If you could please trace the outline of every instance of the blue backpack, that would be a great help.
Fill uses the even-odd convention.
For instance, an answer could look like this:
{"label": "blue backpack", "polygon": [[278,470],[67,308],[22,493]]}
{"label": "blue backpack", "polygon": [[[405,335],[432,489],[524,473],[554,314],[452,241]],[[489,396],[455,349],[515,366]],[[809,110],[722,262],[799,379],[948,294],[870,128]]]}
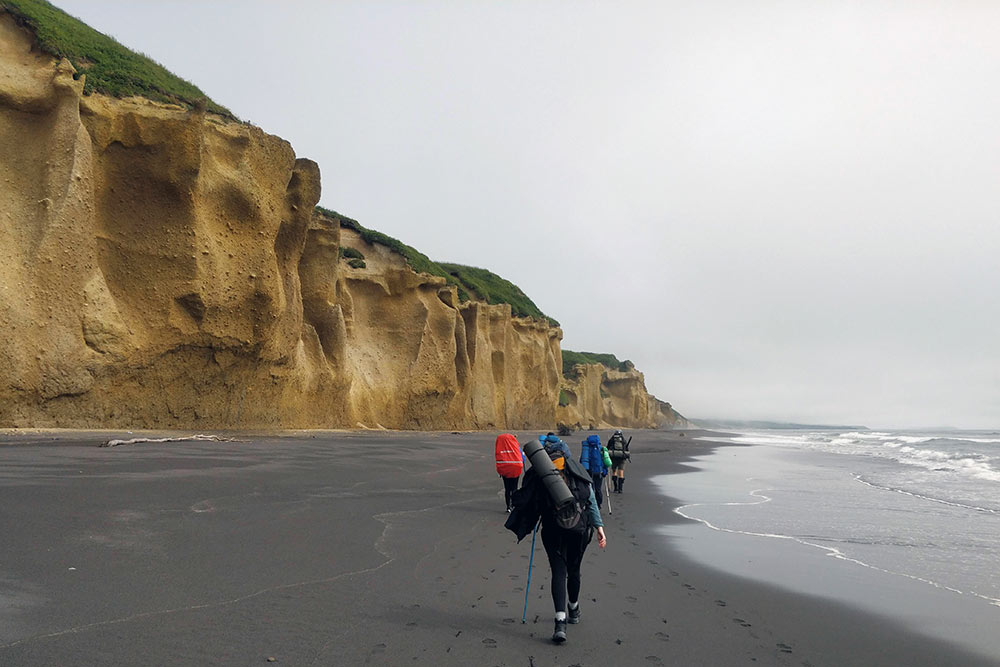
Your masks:
{"label": "blue backpack", "polygon": [[605,474],[607,470],[603,460],[601,443],[599,435],[594,434],[589,436],[581,442],[582,448],[580,463],[592,474]]}

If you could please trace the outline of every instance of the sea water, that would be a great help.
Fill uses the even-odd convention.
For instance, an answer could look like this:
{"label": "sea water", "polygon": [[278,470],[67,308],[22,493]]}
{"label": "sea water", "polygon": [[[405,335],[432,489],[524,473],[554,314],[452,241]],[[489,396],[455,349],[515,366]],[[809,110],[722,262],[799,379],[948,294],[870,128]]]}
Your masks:
{"label": "sea water", "polygon": [[674,511],[693,522],[663,527],[674,544],[693,559],[738,575],[837,600],[882,615],[922,633],[943,638],[1000,659],[1000,431],[796,431],[747,431],[731,437],[704,438],[749,446],[721,448],[697,461],[698,472],[657,478],[664,492],[684,503]]}

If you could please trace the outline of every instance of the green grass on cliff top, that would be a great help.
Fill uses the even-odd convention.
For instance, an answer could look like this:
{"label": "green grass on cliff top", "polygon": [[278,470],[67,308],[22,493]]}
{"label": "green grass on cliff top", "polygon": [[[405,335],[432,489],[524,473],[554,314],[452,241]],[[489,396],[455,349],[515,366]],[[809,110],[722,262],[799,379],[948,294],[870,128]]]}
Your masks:
{"label": "green grass on cliff top", "polygon": [[442,263],[438,264],[451,275],[458,279],[462,285],[479,300],[492,304],[506,303],[511,305],[512,312],[515,316],[547,320],[552,326],[558,326],[558,322],[545,315],[518,286],[486,269],[451,263]]}
{"label": "green grass on cliff top", "polygon": [[99,32],[44,0],[0,0],[0,9],[12,15],[18,23],[33,32],[40,49],[54,56],[67,58],[77,70],[77,75],[86,74],[84,89],[85,94],[97,92],[116,97],[140,96],[157,101],[192,106],[203,103],[208,110],[230,118],[235,118],[230,111],[208,99],[206,95],[194,85],[178,77],[148,57],[130,50],[112,38]]}
{"label": "green grass on cliff top", "polygon": [[317,206],[317,210],[320,214],[338,221],[341,226],[354,230],[368,243],[382,245],[402,256],[414,271],[442,277],[450,284],[456,286],[460,301],[480,300],[491,304],[507,303],[511,305],[512,313],[519,317],[530,317],[547,321],[553,326],[559,326],[558,322],[542,313],[532,301],[514,284],[487,270],[455,264],[435,262],[409,245],[378,231],[366,228],[356,221],[331,210]]}
{"label": "green grass on cliff top", "polygon": [[635,366],[629,360],[621,361],[613,354],[584,352],[579,352],[563,349],[562,354],[563,375],[568,378],[573,377],[573,367],[578,364],[601,364],[610,369],[624,372]]}

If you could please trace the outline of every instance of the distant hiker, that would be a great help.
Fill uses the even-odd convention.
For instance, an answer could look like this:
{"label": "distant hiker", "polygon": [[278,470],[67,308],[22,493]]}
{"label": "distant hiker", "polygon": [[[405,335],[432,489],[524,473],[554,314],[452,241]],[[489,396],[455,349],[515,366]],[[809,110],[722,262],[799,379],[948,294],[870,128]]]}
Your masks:
{"label": "distant hiker", "polygon": [[631,437],[626,441],[621,431],[617,429],[609,440],[607,446],[612,463],[612,481],[614,485],[613,493],[623,494],[624,474],[626,463],[630,460],[629,445],[631,441]]}
{"label": "distant hiker", "polygon": [[[540,519],[542,528],[542,540],[552,572],[551,593],[555,611],[555,625],[552,640],[558,644],[566,641],[566,623],[577,624],[581,619],[580,598],[581,579],[580,571],[583,555],[596,529],[599,547],[606,548],[606,538],[590,475],[578,462],[562,455],[561,450],[539,450],[537,444],[529,443],[524,447],[531,460],[531,467],[525,472],[521,488],[514,494],[514,510],[505,525],[517,535],[519,541],[534,530]],[[552,486],[560,486],[567,500],[557,507]],[[539,470],[542,461],[535,461],[540,456],[544,461],[548,470]]]}
{"label": "distant hiker", "polygon": [[572,456],[568,445],[552,432],[550,432],[544,436],[539,436],[539,441],[550,455],[551,457],[554,452],[562,452],[563,457],[568,459]]}
{"label": "distant hiker", "polygon": [[591,434],[582,443],[580,462],[590,474],[598,508],[602,508],[603,500],[603,490],[604,478],[608,473],[609,467],[605,465],[602,446],[599,435]]}
{"label": "distant hiker", "polygon": [[505,433],[497,436],[495,443],[495,449],[496,469],[503,481],[506,509],[508,513],[512,510],[512,497],[517,488],[518,482],[523,470],[524,462],[524,455],[518,442],[514,435]]}

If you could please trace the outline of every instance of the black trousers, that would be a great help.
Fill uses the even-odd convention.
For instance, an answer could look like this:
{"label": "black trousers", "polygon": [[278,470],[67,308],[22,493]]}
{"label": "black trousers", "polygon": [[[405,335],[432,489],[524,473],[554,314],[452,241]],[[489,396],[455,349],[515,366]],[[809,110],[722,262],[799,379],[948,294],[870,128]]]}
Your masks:
{"label": "black trousers", "polygon": [[509,510],[512,506],[512,495],[517,490],[519,478],[515,477],[510,478],[506,477],[502,477],[504,488],[506,506]]}
{"label": "black trousers", "polygon": [[597,502],[598,508],[602,508],[603,498],[603,477],[600,473],[592,474],[591,475],[593,489],[595,494],[595,498]]}
{"label": "black trousers", "polygon": [[567,608],[567,600],[578,602],[581,585],[580,569],[584,552],[592,537],[592,530],[588,529],[582,533],[567,530],[554,526],[550,527],[542,526],[542,542],[547,554],[552,574],[552,580],[550,588],[555,610],[565,612]]}

